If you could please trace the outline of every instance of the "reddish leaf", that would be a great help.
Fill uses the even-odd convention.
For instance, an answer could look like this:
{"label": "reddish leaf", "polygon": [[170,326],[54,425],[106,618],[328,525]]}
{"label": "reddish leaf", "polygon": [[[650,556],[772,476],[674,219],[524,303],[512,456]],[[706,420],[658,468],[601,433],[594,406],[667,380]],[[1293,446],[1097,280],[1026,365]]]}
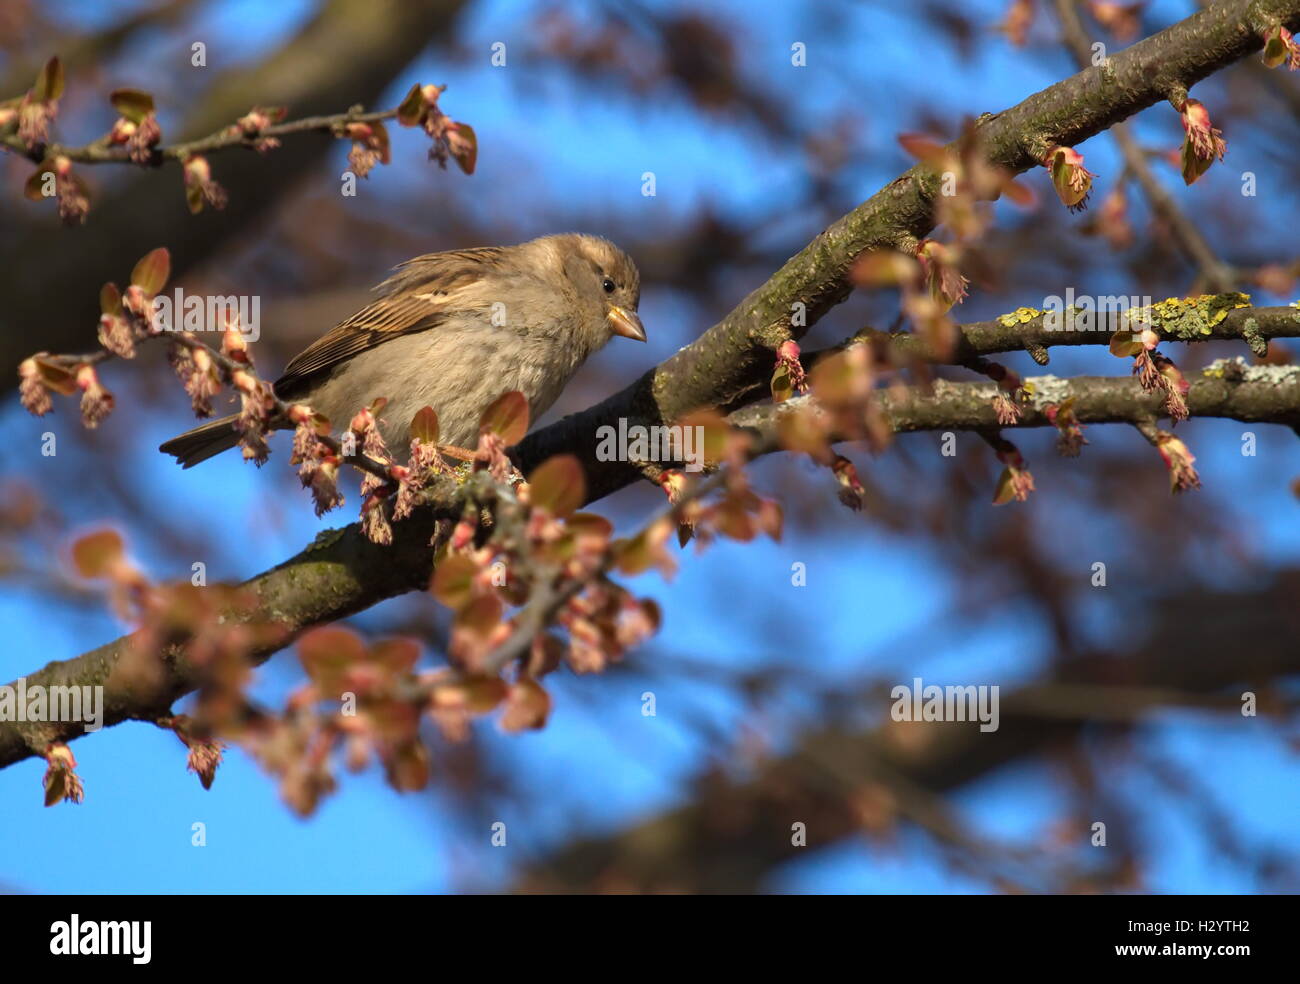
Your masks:
{"label": "reddish leaf", "polygon": [[529,410],[526,397],[520,391],[511,391],[504,394],[491,404],[483,414],[479,426],[501,437],[506,446],[511,446],[519,442],[527,433],[529,422]]}
{"label": "reddish leaf", "polygon": [[666,517],[655,522],[632,538],[616,542],[617,567],[620,572],[630,576],[639,574],[657,566],[665,577],[671,576],[675,567],[673,559],[667,552],[664,545],[674,529],[674,524]]}
{"label": "reddish leaf", "polygon": [[366,646],[361,636],[352,630],[338,625],[329,625],[310,630],[298,641],[298,655],[303,668],[324,694],[335,696],[340,692],[342,676],[347,669],[366,658]]}
{"label": "reddish leaf", "polygon": [[919,264],[914,258],[892,250],[874,250],[862,254],[852,265],[849,275],[850,279],[855,285],[863,287],[891,287],[916,280],[920,274]]}
{"label": "reddish leaf", "polygon": [[487,677],[481,676],[466,679],[453,685],[436,689],[432,696],[432,701],[435,706],[453,707],[462,707],[474,714],[488,713],[497,707],[508,696],[508,685],[498,677]]}
{"label": "reddish leaf", "polygon": [[608,543],[613,531],[613,525],[609,520],[599,514],[575,512],[566,519],[566,529],[580,545],[603,550]]}
{"label": "reddish leaf", "polygon": [[437,445],[440,434],[439,421],[436,413],[430,406],[423,406],[413,417],[410,427],[410,435],[412,439],[418,439],[422,444],[431,445]]}
{"label": "reddish leaf", "polygon": [[943,170],[948,166],[949,156],[945,146],[937,140],[926,135],[910,133],[899,135],[897,139],[900,145],[906,152],[931,168],[937,170]]}
{"label": "reddish leaf", "polygon": [[478,144],[475,132],[468,124],[456,122],[449,125],[447,132],[447,137],[450,153],[466,175],[472,175],[475,169],[478,151]]}
{"label": "reddish leaf", "polygon": [[639,605],[650,626],[652,633],[657,633],[662,625],[662,610],[658,603],[652,599],[647,598],[640,600]]}
{"label": "reddish leaf", "polygon": [[404,637],[395,637],[378,641],[371,647],[369,655],[370,661],[384,667],[392,674],[401,674],[410,672],[419,660],[420,652],[419,644],[413,639]]}
{"label": "reddish leaf", "polygon": [[82,801],[84,794],[81,782],[75,771],[77,763],[70,749],[64,743],[57,743],[49,746],[46,751],[47,770],[44,779],[45,796],[44,805],[49,807],[65,799],[78,803]]}
{"label": "reddish leaf", "polygon": [[740,494],[730,494],[720,501],[716,508],[714,521],[718,532],[729,538],[743,542],[751,541],[757,534],[758,527],[750,508],[757,506],[756,497],[751,491]]}
{"label": "reddish leaf", "polygon": [[779,416],[777,422],[777,435],[782,447],[791,451],[803,452],[819,460],[827,455],[829,447],[825,422],[815,407],[806,405],[793,412],[784,413]]}
{"label": "reddish leaf", "polygon": [[46,183],[45,174],[54,174],[54,167],[47,162],[40,165],[28,178],[24,185],[24,195],[27,199],[39,202],[51,196],[44,195],[44,187]]}
{"label": "reddish leaf", "polygon": [[114,530],[101,530],[82,537],[72,545],[72,557],[76,570],[82,577],[95,578],[106,576],[122,558],[124,553],[124,544],[120,535]]}
{"label": "reddish leaf", "polygon": [[1001,185],[1000,189],[1012,203],[1024,208],[1029,208],[1036,204],[1037,196],[1031,188],[1011,178],[1007,178]]}
{"label": "reddish leaf", "polygon": [[453,610],[458,610],[468,603],[473,595],[473,584],[479,570],[478,565],[468,557],[460,554],[451,554],[437,563],[430,590],[436,599]]}
{"label": "reddish leaf", "polygon": [[456,628],[484,638],[491,634],[492,630],[500,623],[504,607],[499,597],[494,594],[479,595],[462,607],[457,614],[454,623]]}
{"label": "reddish leaf", "polygon": [[533,471],[528,480],[530,500],[533,506],[544,509],[553,515],[562,518],[567,517],[582,505],[585,499],[585,476],[581,465],[576,457],[566,454],[550,458]]}
{"label": "reddish leaf", "polygon": [[424,745],[418,741],[409,741],[394,749],[385,759],[386,774],[390,785],[395,789],[402,792],[410,792],[422,790],[427,786],[431,775],[431,767],[428,752]]}
{"label": "reddish leaf", "polygon": [[548,693],[535,680],[525,677],[518,681],[510,688],[501,722],[502,729],[508,732],[516,732],[528,729],[539,729],[544,726],[551,709],[551,700]]}
{"label": "reddish leaf", "polygon": [[390,163],[390,140],[387,130],[382,121],[377,120],[370,124],[372,135],[369,145],[380,154],[380,161],[384,164]]}

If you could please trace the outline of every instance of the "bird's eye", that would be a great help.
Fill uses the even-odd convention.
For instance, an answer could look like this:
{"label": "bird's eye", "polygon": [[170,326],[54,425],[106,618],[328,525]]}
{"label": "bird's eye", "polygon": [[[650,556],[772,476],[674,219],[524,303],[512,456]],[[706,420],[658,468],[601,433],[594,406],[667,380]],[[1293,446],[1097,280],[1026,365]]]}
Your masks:
{"label": "bird's eye", "polygon": [[606,293],[612,293],[615,289],[615,284],[610,278],[606,277],[603,281],[602,287]]}

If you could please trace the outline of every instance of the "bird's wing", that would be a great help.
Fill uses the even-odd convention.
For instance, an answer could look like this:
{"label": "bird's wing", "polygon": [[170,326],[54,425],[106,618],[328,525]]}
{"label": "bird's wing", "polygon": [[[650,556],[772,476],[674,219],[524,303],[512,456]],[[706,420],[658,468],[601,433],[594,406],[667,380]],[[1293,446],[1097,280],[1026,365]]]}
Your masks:
{"label": "bird's wing", "polygon": [[361,352],[401,335],[435,328],[456,307],[458,295],[500,267],[506,251],[501,247],[483,247],[429,254],[403,262],[392,276],[379,285],[380,297],[341,323],[293,358],[274,386],[281,397],[289,394],[314,375],[337,365]]}

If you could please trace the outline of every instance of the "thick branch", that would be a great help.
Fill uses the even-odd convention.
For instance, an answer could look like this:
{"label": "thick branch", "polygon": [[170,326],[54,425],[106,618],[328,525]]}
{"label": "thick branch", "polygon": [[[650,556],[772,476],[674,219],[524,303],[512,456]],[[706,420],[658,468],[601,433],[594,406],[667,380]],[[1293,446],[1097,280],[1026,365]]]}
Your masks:
{"label": "thick branch", "polygon": [[[1034,391],[1032,402],[1021,407],[1021,419],[1011,427],[999,424],[992,401],[999,388],[992,382],[957,383],[937,380],[930,395],[913,386],[900,393],[883,389],[878,395],[883,413],[895,432],[1013,429],[1052,426],[1044,408],[1073,397],[1073,412],[1081,424],[1130,423],[1135,425],[1165,416],[1163,390],[1144,390],[1136,379],[1117,377],[1079,377],[1068,379],[1045,375],[1024,380]],[[1239,380],[1209,376],[1192,379],[1186,399],[1192,417],[1226,418],[1246,422],[1264,422],[1300,426],[1300,367],[1233,367],[1228,372],[1240,368],[1245,376]],[[767,404],[739,410],[729,418],[732,424],[751,429],[775,441],[777,420],[807,404],[812,398],[804,395],[777,405]]]}
{"label": "thick branch", "polygon": [[[640,473],[628,463],[600,461],[596,453],[598,427],[624,419],[650,425],[670,424],[694,408],[714,406],[729,410],[740,405],[772,367],[774,350],[785,337],[796,337],[850,292],[845,273],[864,250],[887,247],[907,249],[930,230],[938,177],[917,165],[829,227],[699,339],[616,395],[527,437],[517,452],[525,472],[556,453],[574,453],[585,468],[589,502],[634,482]],[[980,134],[990,161],[1017,172],[1036,166],[1048,144],[1074,145],[1261,47],[1261,32],[1270,20],[1300,30],[1300,0],[1224,0],[1113,56],[1106,79],[1095,69],[1081,72],[980,123]],[[395,543],[387,549],[368,544],[355,524],[247,583],[263,599],[257,615],[282,623],[290,637],[304,628],[354,613],[389,597],[426,586],[432,562],[430,512],[455,515],[455,495],[443,491],[425,514],[395,526]],[[1193,414],[1292,422],[1300,405],[1300,386],[1197,380],[1189,401]],[[115,723],[154,711],[114,684],[112,670],[130,642],[128,636],[72,660],[51,664],[28,682],[105,683],[105,723]],[[921,398],[890,408],[905,429],[990,427],[991,413],[982,383],[948,390],[946,413]],[[1082,421],[1127,420],[1133,414],[1157,415],[1158,399],[1127,380],[1077,380],[1089,409]],[[13,724],[0,725],[0,767],[31,755],[51,737],[76,738],[69,725],[50,725],[39,735],[21,733]],[[174,699],[193,688],[181,651],[175,647],[167,656],[175,672],[167,693]],[[797,326],[791,317],[801,306],[806,318]],[[1039,423],[1039,411],[1026,414],[1026,422]]]}
{"label": "thick branch", "polygon": [[[1231,268],[1220,260],[1198,227],[1178,206],[1170,192],[1154,173],[1146,156],[1126,125],[1121,123],[1112,128],[1111,133],[1119,147],[1127,169],[1142,188],[1154,212],[1167,223],[1186,254],[1196,264],[1203,282],[1210,291],[1229,291],[1235,286],[1236,278]],[[1077,0],[1055,0],[1066,43],[1082,68],[1092,63],[1092,43],[1080,19]]]}
{"label": "thick branch", "polygon": [[[1121,328],[1131,329],[1118,312],[1097,315],[1093,330],[1054,330],[1051,314],[1040,313],[1023,322],[1016,320],[1009,323],[996,319],[959,325],[956,343],[947,363],[961,365],[979,357],[1032,349],[1046,350],[1053,347],[1108,344],[1113,333]],[[1257,347],[1272,339],[1300,337],[1300,309],[1289,307],[1238,308],[1229,312],[1224,319],[1204,332],[1182,334],[1155,323],[1153,328],[1163,340],[1192,342],[1241,340]],[[866,329],[848,341],[888,340],[896,365],[907,365],[916,360],[939,361],[923,336],[911,333],[887,333]]]}
{"label": "thick branch", "polygon": [[[434,506],[394,526],[394,544],[387,549],[368,542],[355,523],[344,530],[328,531],[299,555],[246,583],[258,599],[255,617],[275,620],[284,630],[284,636],[253,651],[255,661],[263,661],[305,628],[358,612],[383,599],[427,586],[434,556],[429,544],[435,516],[452,517],[459,513],[460,493],[452,482],[434,487]],[[143,701],[140,694],[114,680],[113,669],[132,646],[130,635],[70,660],[54,662],[28,678],[28,685],[105,685],[105,725],[159,713],[196,686],[197,677],[185,663],[183,647],[171,646],[163,655],[171,674],[166,688]],[[1300,368],[1250,367],[1242,379],[1202,377],[1193,381],[1186,400],[1194,416],[1223,417],[1249,422],[1279,422],[1300,425]],[[1071,380],[1039,376],[1028,380],[1038,393],[1033,404],[1024,407],[1018,427],[1051,426],[1042,408],[1073,396],[1075,414],[1082,423],[1144,422],[1162,416],[1162,394],[1143,390],[1135,379],[1090,376]],[[914,387],[903,396],[881,392],[884,413],[897,431],[942,430],[987,430],[999,427],[991,401],[997,385],[989,382],[957,383],[938,381],[931,396]],[[75,723],[5,724],[0,725],[0,768],[35,753],[49,741],[80,737]],[[756,430],[768,443],[776,444],[776,419],[805,403],[807,396],[780,404],[751,407],[732,414],[731,423]]]}
{"label": "thick branch", "polygon": [[[587,469],[587,488],[606,494],[634,480],[636,471],[624,463],[596,461],[597,428],[623,419],[647,425],[670,424],[692,409],[708,406],[734,409],[773,365],[773,351],[785,337],[800,338],[813,323],[850,293],[845,273],[863,250],[910,247],[933,228],[933,200],[939,189],[939,177],[918,164],[830,226],[745,299],[723,321],[622,392],[531,437],[525,448],[525,463],[531,465],[559,452],[576,453]],[[1002,113],[981,119],[978,132],[989,160],[1016,173],[1037,166],[1049,144],[1073,146],[1166,97],[1177,85],[1190,86],[1233,61],[1259,50],[1265,21],[1278,19],[1290,29],[1300,28],[1300,0],[1257,3],[1229,0],[1214,5],[1110,57],[1108,73],[1092,67],[1032,96]],[[796,311],[806,315],[805,326],[791,324]]]}

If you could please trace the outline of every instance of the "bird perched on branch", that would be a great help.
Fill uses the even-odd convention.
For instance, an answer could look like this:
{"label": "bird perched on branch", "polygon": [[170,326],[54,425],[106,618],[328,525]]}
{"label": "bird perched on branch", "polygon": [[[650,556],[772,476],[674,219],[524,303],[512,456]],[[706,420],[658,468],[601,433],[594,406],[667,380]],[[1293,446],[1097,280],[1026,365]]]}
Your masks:
{"label": "bird perched on branch", "polygon": [[[376,288],[380,297],[317,340],[291,361],[273,387],[280,400],[308,405],[340,427],[379,396],[388,398],[379,429],[389,449],[406,448],[411,419],[426,404],[438,413],[442,444],[474,447],[483,410],[504,393],[516,389],[526,396],[533,422],[550,407],[585,359],[616,335],[646,341],[638,311],[640,287],[638,270],[629,256],[606,239],[582,234],[560,234],[506,247],[483,247],[422,255],[400,264],[396,272]],[[238,444],[233,415],[203,425],[164,443],[160,448],[188,468]],[[275,419],[272,427],[293,427],[289,420]]]}

